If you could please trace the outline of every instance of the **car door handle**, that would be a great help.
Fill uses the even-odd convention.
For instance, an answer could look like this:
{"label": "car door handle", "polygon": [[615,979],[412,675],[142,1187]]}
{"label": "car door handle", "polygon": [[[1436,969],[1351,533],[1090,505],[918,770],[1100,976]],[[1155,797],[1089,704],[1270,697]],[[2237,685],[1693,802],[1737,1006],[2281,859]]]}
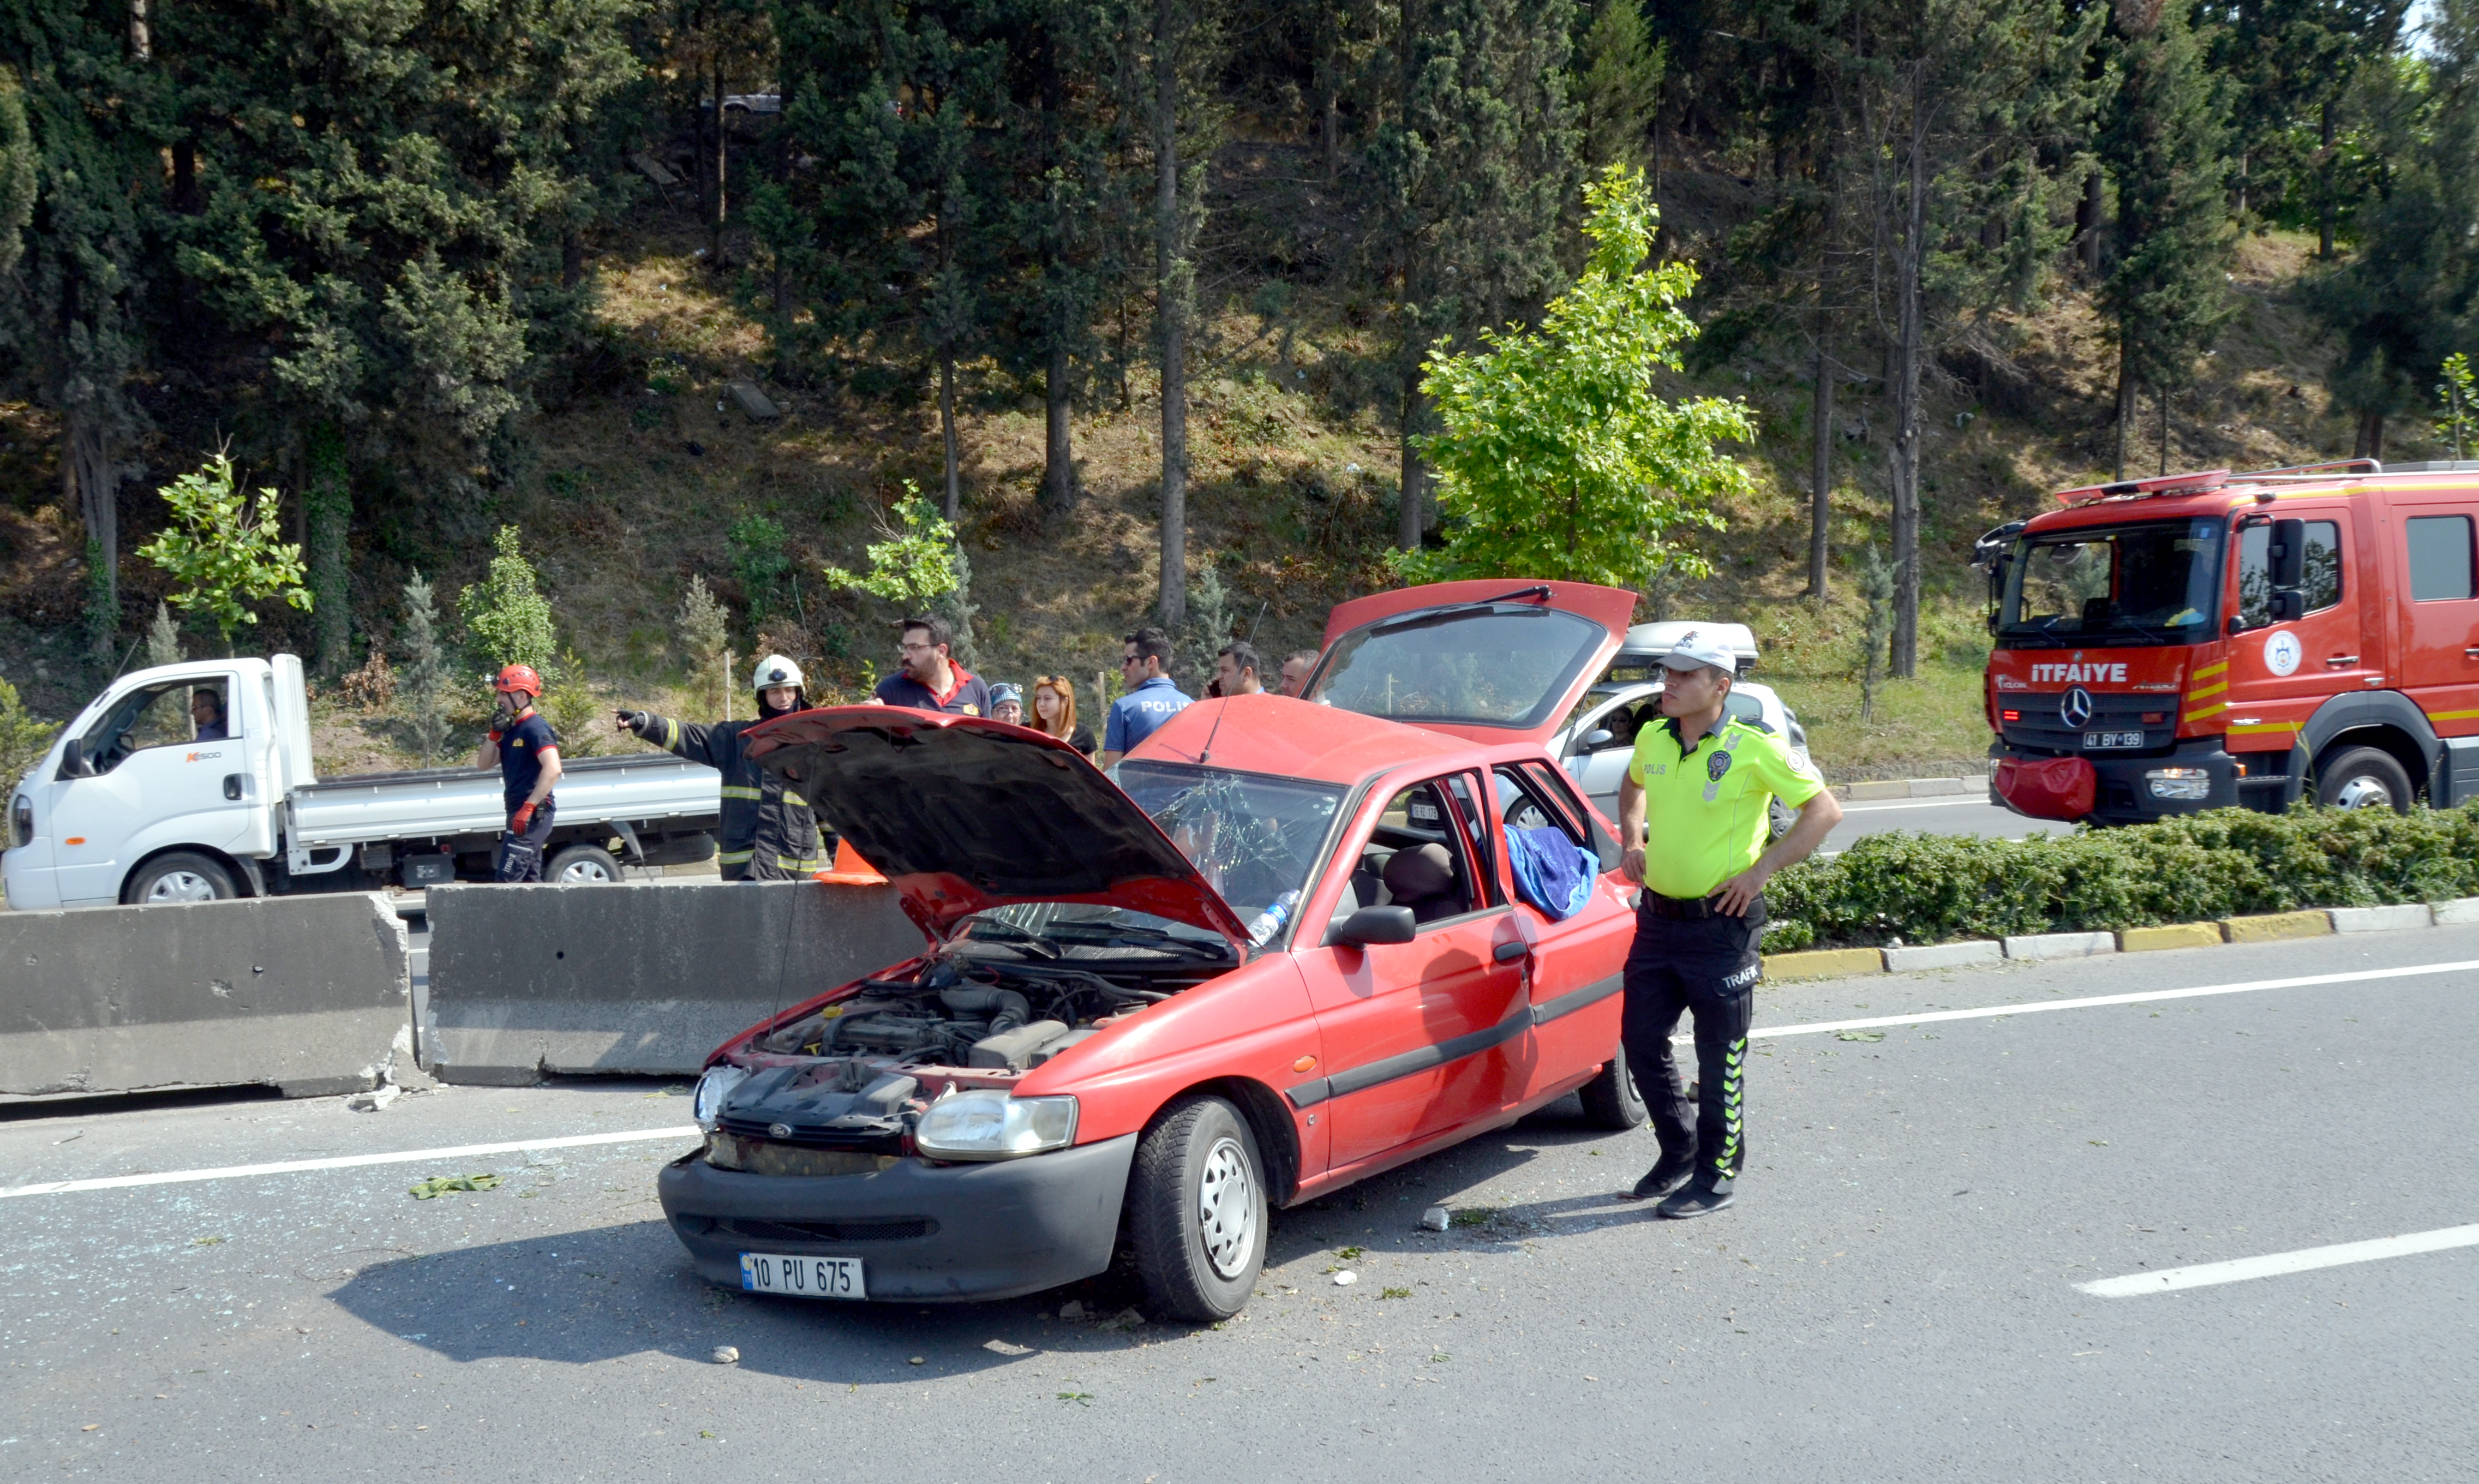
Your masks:
{"label": "car door handle", "polygon": [[222,780],[222,787],[223,797],[230,801],[239,801],[243,795],[243,775],[237,773],[225,775]]}
{"label": "car door handle", "polygon": [[1527,956],[1531,949],[1527,943],[1518,940],[1497,944],[1494,951],[1494,959],[1501,964],[1515,961]]}
{"label": "car door handle", "polygon": [[2335,655],[2328,658],[2326,662],[2330,667],[2338,668],[2358,664],[2360,656],[2356,655]]}
{"label": "car door handle", "polygon": [[2466,658],[2479,659],[2479,647],[2466,648],[2465,652]]}

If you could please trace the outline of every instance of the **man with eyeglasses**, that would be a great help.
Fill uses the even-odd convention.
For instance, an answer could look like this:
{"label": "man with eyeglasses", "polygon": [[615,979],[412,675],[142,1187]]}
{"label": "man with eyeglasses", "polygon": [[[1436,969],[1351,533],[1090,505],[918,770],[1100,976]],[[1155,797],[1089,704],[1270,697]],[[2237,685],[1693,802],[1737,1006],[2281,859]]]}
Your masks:
{"label": "man with eyeglasses", "polygon": [[[1640,729],[1618,800],[1623,875],[1642,885],[1633,942],[1625,963],[1622,1041],[1626,1063],[1650,1112],[1662,1157],[1630,1192],[1634,1199],[1664,1197],[1658,1215],[1678,1219],[1707,1215],[1732,1204],[1735,1176],[1744,1165],[1743,1086],[1753,992],[1761,974],[1759,953],[1766,917],[1762,889],[1776,872],[1809,856],[1843,814],[1812,767],[1794,760],[1781,738],[1763,723],[1725,717],[1724,704],[1735,679],[1735,656],[1720,643],[1690,629],[1662,659],[1661,721]],[[1679,1079],[1670,1036],[1684,1012],[1692,1012],[1700,1094],[1693,1115]],[[1768,850],[1770,801],[1776,796],[1800,811],[1796,825]]]}
{"label": "man with eyeglasses", "polygon": [[944,619],[930,616],[905,618],[900,626],[899,671],[880,681],[873,692],[876,700],[884,704],[972,716],[991,715],[991,697],[986,683],[952,660],[953,630]]}
{"label": "man with eyeglasses", "polygon": [[1162,628],[1149,627],[1125,636],[1122,674],[1128,690],[1109,706],[1103,749],[1095,759],[1098,766],[1107,770],[1192,701],[1166,675],[1172,646]]}

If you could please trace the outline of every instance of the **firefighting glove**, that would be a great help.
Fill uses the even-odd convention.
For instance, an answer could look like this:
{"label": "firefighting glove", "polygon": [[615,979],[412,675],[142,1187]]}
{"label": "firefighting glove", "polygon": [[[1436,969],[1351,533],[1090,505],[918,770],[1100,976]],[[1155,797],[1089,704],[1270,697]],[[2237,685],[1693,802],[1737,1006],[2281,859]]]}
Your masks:
{"label": "firefighting glove", "polygon": [[509,828],[511,833],[522,835],[525,833],[534,815],[535,806],[530,802],[520,806],[511,816]]}

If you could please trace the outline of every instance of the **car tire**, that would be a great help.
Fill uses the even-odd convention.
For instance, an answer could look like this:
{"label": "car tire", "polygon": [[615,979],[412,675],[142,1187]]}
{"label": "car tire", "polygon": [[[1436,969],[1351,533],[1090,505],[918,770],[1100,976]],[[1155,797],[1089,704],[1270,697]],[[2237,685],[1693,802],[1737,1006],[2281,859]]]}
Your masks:
{"label": "car tire", "polygon": [[2405,768],[2391,755],[2374,747],[2358,747],[2343,752],[2317,767],[2317,804],[2332,807],[2356,808],[2390,806],[2397,812],[2408,813],[2415,801],[2413,786]]}
{"label": "car tire", "polygon": [[149,860],[128,879],[120,898],[125,905],[147,905],[229,900],[239,895],[232,873],[220,862],[200,853],[174,851]]}
{"label": "car tire", "polygon": [[1201,1094],[1177,1102],[1158,1116],[1140,1139],[1128,1190],[1127,1224],[1137,1270],[1155,1317],[1203,1323],[1218,1322],[1237,1314],[1251,1295],[1265,1260],[1269,1223],[1263,1163],[1251,1126],[1230,1102]]}
{"label": "car tire", "polygon": [[1596,1126],[1614,1131],[1624,1131],[1640,1127],[1648,1120],[1648,1109],[1628,1067],[1623,1048],[1617,1048],[1599,1074],[1577,1090],[1586,1118]]}
{"label": "car tire", "polygon": [[578,842],[556,851],[546,863],[542,879],[548,884],[613,884],[624,880],[623,868],[615,857],[601,846]]}

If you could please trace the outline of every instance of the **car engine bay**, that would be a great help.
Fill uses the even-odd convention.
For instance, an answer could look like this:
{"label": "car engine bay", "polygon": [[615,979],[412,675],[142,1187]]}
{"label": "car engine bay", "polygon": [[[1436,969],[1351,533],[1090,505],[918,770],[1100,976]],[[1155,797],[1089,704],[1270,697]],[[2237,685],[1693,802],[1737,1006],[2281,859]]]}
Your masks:
{"label": "car engine bay", "polygon": [[914,977],[862,979],[838,998],[753,1040],[732,1062],[748,1074],[720,1094],[706,1156],[717,1167],[781,1174],[862,1173],[910,1153],[910,1130],[933,1101],[966,1087],[1003,1088],[1103,1030],[1233,966],[1150,953],[1102,950],[1099,957],[1041,957],[1003,942],[955,943],[918,963]]}

